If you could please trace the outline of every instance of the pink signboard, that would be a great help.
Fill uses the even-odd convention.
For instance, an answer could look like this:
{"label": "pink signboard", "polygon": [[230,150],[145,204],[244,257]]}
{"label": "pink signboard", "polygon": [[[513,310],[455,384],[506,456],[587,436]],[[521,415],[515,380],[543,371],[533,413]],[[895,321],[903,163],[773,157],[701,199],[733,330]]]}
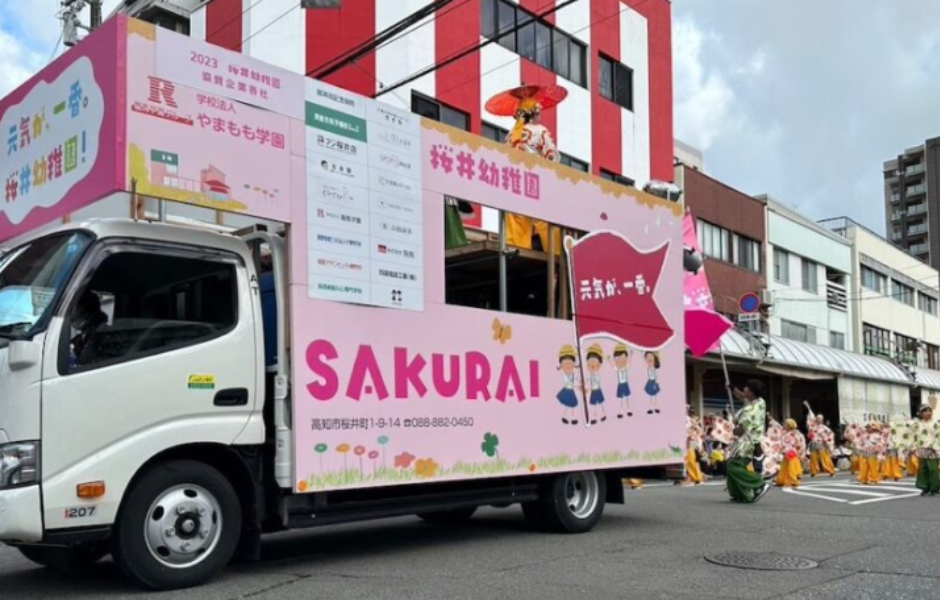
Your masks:
{"label": "pink signboard", "polygon": [[[308,298],[305,231],[294,230],[292,272],[296,488],[299,492],[603,468],[680,462],[685,446],[685,367],[682,340],[682,217],[678,206],[425,120],[422,124],[424,255],[424,312],[397,311]],[[595,278],[602,279],[597,308],[580,307],[586,320],[561,320],[450,305],[446,303],[444,224],[445,195],[520,213],[593,234],[571,246],[575,276],[573,291],[577,309],[583,273],[594,302]],[[636,310],[652,320],[652,335],[642,329]],[[293,217],[304,223],[306,207],[296,204]],[[614,326],[592,328],[589,322],[604,317]],[[618,278],[608,294],[608,280]]]}
{"label": "pink signboard", "polygon": [[0,138],[3,142],[0,154],[0,182],[3,186],[3,199],[0,203],[0,243],[62,217],[120,188],[124,180],[124,163],[118,159],[124,136],[125,110],[123,97],[125,66],[123,59],[126,21],[116,19],[109,22],[12,93],[0,101]]}
{"label": "pink signboard", "polygon": [[156,32],[152,25],[131,20],[128,41],[128,177],[128,189],[135,185],[138,194],[222,210],[246,213],[274,220],[289,221],[291,212],[291,118],[247,105],[221,94],[197,89],[157,75],[156,65],[158,46],[155,42]]}
{"label": "pink signboard", "polygon": [[229,51],[162,28],[157,28],[156,76],[212,95],[236,100],[298,119],[304,119],[304,77],[239,53]]}

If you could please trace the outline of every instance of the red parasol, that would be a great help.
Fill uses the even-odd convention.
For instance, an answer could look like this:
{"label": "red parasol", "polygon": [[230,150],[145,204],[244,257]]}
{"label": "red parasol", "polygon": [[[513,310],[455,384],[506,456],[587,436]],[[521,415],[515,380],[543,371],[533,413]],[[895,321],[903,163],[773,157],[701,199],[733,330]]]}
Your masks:
{"label": "red parasol", "polygon": [[513,89],[499,93],[488,100],[485,106],[486,110],[494,115],[511,117],[515,116],[523,100],[531,98],[538,102],[542,110],[546,110],[555,106],[565,99],[568,93],[567,89],[561,86],[524,85]]}

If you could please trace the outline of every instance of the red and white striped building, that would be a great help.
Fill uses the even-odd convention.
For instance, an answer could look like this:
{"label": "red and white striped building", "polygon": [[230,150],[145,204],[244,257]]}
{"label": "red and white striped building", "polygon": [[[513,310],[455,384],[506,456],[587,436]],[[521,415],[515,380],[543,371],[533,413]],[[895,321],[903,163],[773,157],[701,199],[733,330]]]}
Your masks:
{"label": "red and white striped building", "polygon": [[[569,90],[568,100],[543,115],[543,121],[554,133],[565,163],[641,187],[649,179],[673,181],[673,116],[670,0],[454,0],[431,17],[411,28],[403,36],[325,79],[330,83],[369,96],[490,37],[498,40],[477,52],[380,97],[383,101],[492,137],[511,127],[511,121],[487,114],[482,106],[491,95],[523,83],[562,84]],[[170,0],[190,14],[190,35],[300,73],[310,73],[428,4],[429,0],[341,0],[339,8],[302,9],[300,0]],[[137,1],[122,9],[133,14],[149,1]],[[542,19],[531,19],[562,4],[566,5]],[[516,34],[504,35],[509,28],[527,22]]]}

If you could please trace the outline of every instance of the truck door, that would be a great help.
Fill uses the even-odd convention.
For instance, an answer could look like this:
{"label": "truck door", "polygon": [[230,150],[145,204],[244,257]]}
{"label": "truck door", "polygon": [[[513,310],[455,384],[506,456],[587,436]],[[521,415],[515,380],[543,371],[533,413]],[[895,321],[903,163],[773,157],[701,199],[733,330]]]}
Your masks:
{"label": "truck door", "polygon": [[[260,326],[256,326],[257,289],[240,257],[230,253],[162,244],[124,241],[99,245],[69,298],[58,342],[58,357],[47,351],[43,389],[43,484],[47,529],[79,527],[112,522],[129,479],[148,460],[166,449],[196,443],[232,444],[247,425],[258,401]],[[90,502],[76,499],[76,485],[97,481],[106,482],[106,496]]]}

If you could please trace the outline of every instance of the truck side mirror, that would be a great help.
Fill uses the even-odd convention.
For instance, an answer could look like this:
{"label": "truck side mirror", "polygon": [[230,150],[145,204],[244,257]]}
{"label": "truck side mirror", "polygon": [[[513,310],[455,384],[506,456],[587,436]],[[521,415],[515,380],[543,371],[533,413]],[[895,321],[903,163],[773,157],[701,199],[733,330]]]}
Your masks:
{"label": "truck side mirror", "polygon": [[11,371],[24,370],[39,363],[41,356],[41,343],[29,340],[14,340],[10,342],[8,349],[8,363]]}

